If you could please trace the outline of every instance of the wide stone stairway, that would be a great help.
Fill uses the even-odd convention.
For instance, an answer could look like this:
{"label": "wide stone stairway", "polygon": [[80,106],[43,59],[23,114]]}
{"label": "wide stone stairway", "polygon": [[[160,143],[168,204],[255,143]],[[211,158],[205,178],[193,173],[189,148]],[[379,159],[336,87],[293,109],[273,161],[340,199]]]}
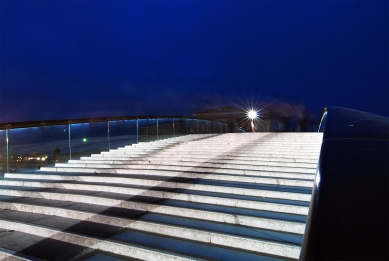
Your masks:
{"label": "wide stone stairway", "polygon": [[0,259],[11,260],[295,260],[299,257],[322,140],[322,133],[233,133],[220,135],[191,135],[152,142],[136,144],[48,167],[41,168],[39,172],[23,173],[6,173],[0,183]]}

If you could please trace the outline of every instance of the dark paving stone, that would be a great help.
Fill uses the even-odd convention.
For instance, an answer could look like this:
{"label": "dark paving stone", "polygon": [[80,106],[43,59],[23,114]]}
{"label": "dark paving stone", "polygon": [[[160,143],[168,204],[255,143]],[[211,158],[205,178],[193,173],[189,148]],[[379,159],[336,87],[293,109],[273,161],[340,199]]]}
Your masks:
{"label": "dark paving stone", "polygon": [[96,223],[87,221],[83,221],[55,216],[51,216],[25,212],[9,210],[0,210],[0,219],[19,222],[23,222],[56,229],[63,231],[76,233],[94,237],[106,238],[115,233],[121,229],[120,227]]}
{"label": "dark paving stone", "polygon": [[92,253],[93,249],[87,248],[69,243],[63,242],[56,240],[23,233],[15,231],[6,231],[2,230],[4,231],[0,231],[0,247],[4,248],[26,255],[46,260],[61,261],[70,260],[74,259],[83,255]]}

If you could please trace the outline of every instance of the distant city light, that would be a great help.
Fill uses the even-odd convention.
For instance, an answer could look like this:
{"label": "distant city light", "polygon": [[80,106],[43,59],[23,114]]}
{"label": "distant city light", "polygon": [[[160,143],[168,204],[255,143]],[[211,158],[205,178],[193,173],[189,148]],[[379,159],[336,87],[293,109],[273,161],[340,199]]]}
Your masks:
{"label": "distant city light", "polygon": [[86,142],[88,140],[85,138],[83,138],[83,142]]}

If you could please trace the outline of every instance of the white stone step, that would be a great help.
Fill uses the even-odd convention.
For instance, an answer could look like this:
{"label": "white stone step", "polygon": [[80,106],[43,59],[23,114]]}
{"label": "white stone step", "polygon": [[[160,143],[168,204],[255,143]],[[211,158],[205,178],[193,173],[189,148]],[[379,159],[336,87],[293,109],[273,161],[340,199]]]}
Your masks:
{"label": "white stone step", "polygon": [[[0,209],[7,209],[54,216],[59,216],[95,222],[105,224],[125,227],[129,227],[135,223],[151,224],[149,222],[141,221],[134,219],[126,219],[117,217],[100,215],[100,214],[86,212],[63,208],[48,206],[26,204],[22,203],[0,202]],[[260,229],[265,229],[303,235],[305,228],[305,224],[303,223],[261,218],[242,216],[243,219],[240,225]],[[219,220],[218,223],[223,223],[223,220]],[[136,229],[136,226],[130,227]],[[153,225],[156,223],[151,223]]]}
{"label": "white stone step", "polygon": [[[140,159],[136,157],[121,158],[113,157],[81,157],[80,159],[82,162],[91,160],[94,161],[102,161],[112,163],[129,163],[133,161],[137,161],[142,160],[146,161],[151,160],[158,160],[165,161],[163,160],[182,161],[186,161],[197,162],[201,163],[205,161],[215,163],[230,163],[241,164],[254,165],[260,162],[272,162],[283,163],[281,162],[290,163],[304,163],[308,164],[317,165],[317,159],[306,159],[286,158],[264,157],[264,156],[252,158],[253,157],[242,157],[224,156],[210,159],[206,156],[202,155],[195,156],[175,155],[164,155],[158,154],[160,155],[146,156]],[[72,160],[68,163],[77,163]]]}
{"label": "white stone step", "polygon": [[[305,174],[297,173],[279,172],[257,171],[250,173],[244,173],[240,175],[237,173],[232,174],[218,173],[220,174],[206,173],[191,172],[189,171],[185,172],[169,170],[170,171],[150,170],[124,169],[114,169],[106,171],[103,169],[98,170],[96,169],[88,169],[90,168],[78,171],[84,173],[107,173],[121,175],[146,175],[150,176],[173,177],[190,178],[228,181],[243,182],[252,183],[256,184],[259,180],[258,177],[275,178],[291,179],[304,180],[314,180],[315,174]],[[55,168],[46,168],[40,171],[43,173],[48,172],[53,169],[53,172],[57,172]],[[75,169],[67,170],[68,175],[77,172]],[[6,173],[6,175],[12,175],[17,173]],[[11,177],[13,176],[6,176]]]}
{"label": "white stone step", "polygon": [[230,168],[253,169],[257,169],[256,166],[277,166],[290,167],[311,168],[316,169],[317,163],[290,162],[268,161],[260,160],[249,162],[251,163],[240,161],[230,161],[210,160],[206,162],[194,161],[195,160],[159,159],[152,159],[132,160],[118,160],[96,159],[91,159],[69,160],[68,163],[73,164],[96,164],[129,165],[167,165],[196,166],[200,165],[203,167],[215,167]]}
{"label": "white stone step", "polygon": [[50,238],[61,241],[79,245],[123,256],[131,257],[146,260],[193,260],[193,258],[180,255],[175,255],[172,253],[168,253],[164,252],[128,244],[119,243],[108,240],[104,240],[66,232],[59,230],[41,226],[28,224],[20,222],[13,222],[5,220],[0,220],[0,228],[5,229],[19,231],[24,233],[38,235],[38,236]]}
{"label": "white stone step", "polygon": [[[204,148],[204,146],[208,149],[206,150],[215,151],[224,151],[235,150],[239,149],[241,151],[245,151],[248,153],[252,154],[257,152],[266,151],[278,151],[282,152],[299,151],[302,149],[298,148],[294,148],[290,147],[290,148],[284,146],[280,147],[274,146],[266,146],[256,145],[258,146],[252,145],[248,146],[243,144],[244,145],[239,146],[223,145],[224,144],[219,145],[215,145],[213,146],[209,144],[207,145],[191,146],[178,146],[167,148],[167,151],[171,151],[170,150],[174,151],[178,150],[185,151],[202,151]],[[309,152],[314,152],[318,151],[318,150],[317,146],[316,148],[304,148],[304,151]]]}
{"label": "white stone step", "polygon": [[[128,185],[134,185],[151,186],[167,188],[182,189],[207,192],[231,194],[232,195],[242,195],[256,197],[264,197],[269,198],[290,200],[310,202],[311,195],[307,194],[287,192],[252,189],[233,187],[196,184],[172,182],[140,179],[126,179]],[[0,180],[0,185],[5,186],[16,186],[42,188],[53,188],[75,190],[86,191],[100,191],[123,194],[146,193],[143,189],[139,190],[131,187],[123,187],[98,184],[73,183],[33,181],[22,180]],[[305,215],[306,207],[259,202],[254,201],[252,202],[245,202],[245,204],[250,204],[251,208],[260,209],[269,211],[290,213],[297,214],[301,214]],[[228,206],[236,205],[239,200],[226,199],[226,202],[234,202]],[[212,204],[218,200],[222,201],[222,199],[212,197]],[[209,198],[204,196],[205,199],[209,200]],[[276,210],[278,206],[280,209]]]}
{"label": "white stone step", "polygon": [[262,158],[271,160],[276,161],[290,160],[295,161],[300,161],[307,160],[317,162],[318,158],[318,155],[280,155],[275,152],[262,154],[257,154],[255,157],[251,154],[239,154],[239,155],[227,152],[228,153],[220,153],[212,155],[207,155],[206,153],[186,154],[169,153],[163,152],[165,153],[161,153],[150,155],[148,153],[140,154],[92,154],[91,157],[82,157],[82,159],[95,158],[105,158],[112,159],[112,158],[120,160],[125,159],[139,158],[143,158],[147,157],[149,160],[150,156],[157,158],[175,158],[179,159],[184,158],[206,159],[211,160],[212,158],[223,159],[231,159],[229,158],[248,160],[254,160],[258,157],[258,160]]}
{"label": "white stone step", "polygon": [[[114,174],[135,174],[146,175],[152,171],[153,169],[144,168],[142,169],[118,168],[81,168],[63,167],[59,168],[53,167],[41,167],[41,172],[54,172],[77,173],[91,173]],[[213,169],[208,172],[204,172],[204,168],[191,168],[184,172],[180,169],[169,168],[168,166],[161,166],[157,169],[154,169],[156,171],[169,171],[180,172],[184,173],[185,172],[189,173],[194,172],[199,172],[205,174],[216,174],[246,175],[252,176],[271,175],[274,173],[281,173],[278,171],[252,170],[247,170],[225,169]],[[314,171],[304,173],[288,172],[280,172],[287,174],[298,174],[315,175]]]}
{"label": "white stone step", "polygon": [[[161,214],[188,218],[216,222],[220,222],[240,226],[244,226],[256,228],[266,228],[272,224],[277,224],[282,227],[284,231],[300,234],[302,231],[301,223],[276,220],[269,220],[267,224],[266,219],[255,217],[211,211],[200,210],[188,208],[153,204],[114,199],[101,197],[76,194],[69,194],[50,192],[38,191],[40,192],[17,190],[11,188],[6,190],[0,190],[0,195],[7,196],[18,196],[34,198],[42,198],[52,200],[66,201],[100,205],[110,207],[116,207],[144,211]],[[272,204],[260,202],[251,202],[242,200],[243,201],[236,201],[238,204],[234,207],[254,209],[256,203],[259,209],[265,208],[264,210],[270,211],[274,210],[281,213],[291,213],[304,216],[308,215],[308,207],[295,206],[291,206],[280,204]],[[196,200],[196,195],[181,194],[186,196],[189,200]],[[223,205],[224,202],[218,200],[212,201],[216,205]],[[291,227],[287,225],[291,223]],[[229,205],[232,203],[226,203]]]}
{"label": "white stone step", "polygon": [[[208,168],[205,163],[204,166],[189,166],[167,165],[157,165],[150,164],[146,165],[126,164],[107,164],[85,163],[57,163],[53,169],[56,169],[60,171],[66,171],[65,169],[73,168],[74,169],[92,168],[97,170],[100,169],[142,169],[163,170],[186,171],[193,171],[205,173],[213,173],[214,170],[223,171],[226,173],[235,173],[233,170],[234,166],[223,168],[219,168],[210,164]],[[294,167],[272,166],[246,166],[239,169],[236,173],[240,175],[246,171],[265,171],[284,172],[299,173],[310,174],[314,174],[317,168],[304,168]],[[46,170],[47,168],[43,169]]]}
{"label": "white stone step", "polygon": [[235,249],[241,251],[250,251],[284,257],[294,258],[298,258],[300,248],[294,245],[282,244],[275,242],[239,237],[231,235],[211,232],[188,228],[135,220],[111,217],[92,213],[50,207],[36,206],[24,204],[0,204],[0,208],[7,209],[12,209],[27,212],[49,215],[55,215],[63,217],[105,224],[112,224],[130,229],[140,230],[139,231],[152,233],[187,240]]}
{"label": "white stone step", "polygon": [[[234,175],[212,174],[206,174],[194,172],[190,172],[156,171],[149,171],[144,174],[135,170],[131,173],[127,172],[125,177],[116,177],[108,176],[104,178],[108,181],[102,181],[101,177],[83,175],[83,180],[90,179],[101,180],[98,182],[106,182],[119,183],[124,181],[124,179],[131,179],[131,176],[137,176],[142,175],[162,177],[175,177],[193,179],[197,179],[221,181],[227,181],[254,184],[271,184],[293,186],[312,187],[310,183],[314,180],[315,176],[314,174],[295,174],[275,172],[259,173],[255,176]],[[59,175],[35,174],[4,173],[6,178],[15,179],[42,179],[76,180],[76,176],[65,175],[63,179],[55,178],[56,177],[62,177]],[[303,185],[296,183],[299,181],[304,181],[308,182],[308,186]]]}
{"label": "white stone step", "polygon": [[[239,154],[241,153],[251,155],[253,156],[257,154],[273,153],[275,152],[279,153],[286,154],[308,155],[313,153],[317,154],[321,151],[318,149],[312,150],[280,149],[270,148],[272,147],[266,148],[264,147],[256,149],[251,149],[253,150],[243,148],[239,148],[239,150],[235,147],[229,147],[225,146],[221,148],[206,146],[207,150],[205,151],[199,148],[193,147],[176,147],[168,148],[164,149],[164,152],[173,154],[176,153],[194,153],[192,154],[201,153],[206,153],[210,154],[214,153],[224,153],[228,152],[232,154]],[[148,148],[149,149],[126,149],[105,151],[100,154],[128,154],[152,152],[157,152],[162,150],[160,148],[156,149],[152,149]]]}

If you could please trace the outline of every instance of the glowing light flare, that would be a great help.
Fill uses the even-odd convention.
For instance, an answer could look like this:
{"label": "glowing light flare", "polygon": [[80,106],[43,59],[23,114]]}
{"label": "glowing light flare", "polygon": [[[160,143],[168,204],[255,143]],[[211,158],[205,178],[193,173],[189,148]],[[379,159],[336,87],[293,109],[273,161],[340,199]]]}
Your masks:
{"label": "glowing light flare", "polygon": [[251,111],[248,111],[248,118],[250,118],[252,120],[257,118],[258,116],[258,115],[257,111],[253,110],[249,110]]}
{"label": "glowing light flare", "polygon": [[256,132],[257,130],[262,131],[268,129],[267,126],[270,123],[264,119],[264,114],[268,113],[265,109],[273,103],[258,102],[259,100],[254,101],[253,98],[251,101],[246,98],[246,101],[240,101],[240,104],[233,104],[240,109],[242,113],[241,120],[237,122],[237,127],[243,126],[245,128],[250,126],[253,132]]}

